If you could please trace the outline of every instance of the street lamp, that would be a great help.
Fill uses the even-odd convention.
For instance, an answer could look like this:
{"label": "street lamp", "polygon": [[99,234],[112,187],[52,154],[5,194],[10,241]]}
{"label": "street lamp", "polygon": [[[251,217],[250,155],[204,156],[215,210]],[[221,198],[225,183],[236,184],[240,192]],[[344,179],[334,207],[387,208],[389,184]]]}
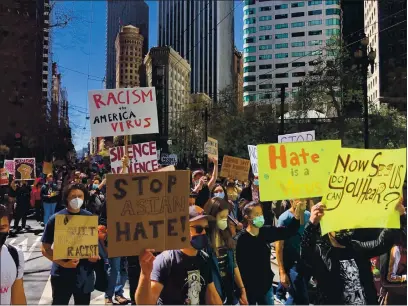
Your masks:
{"label": "street lamp", "polygon": [[368,119],[369,121],[368,114],[368,95],[367,90],[368,92],[367,86],[368,88],[367,80],[368,66],[371,66],[371,73],[375,72],[374,71],[374,64],[376,56],[376,53],[374,49],[370,48],[370,50],[367,54],[368,48],[369,40],[365,33],[360,42],[360,48],[354,52],[354,56],[356,60],[357,66],[361,69],[362,83],[363,94],[364,102],[364,145],[367,150],[369,147],[369,128]]}

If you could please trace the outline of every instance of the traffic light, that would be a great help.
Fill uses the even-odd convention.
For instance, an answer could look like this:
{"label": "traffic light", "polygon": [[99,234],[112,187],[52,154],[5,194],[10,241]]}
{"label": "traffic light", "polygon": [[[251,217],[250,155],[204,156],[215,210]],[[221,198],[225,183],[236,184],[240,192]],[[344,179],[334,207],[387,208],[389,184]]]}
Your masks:
{"label": "traffic light", "polygon": [[15,135],[14,144],[16,148],[21,148],[22,144],[22,137],[20,133],[16,133]]}

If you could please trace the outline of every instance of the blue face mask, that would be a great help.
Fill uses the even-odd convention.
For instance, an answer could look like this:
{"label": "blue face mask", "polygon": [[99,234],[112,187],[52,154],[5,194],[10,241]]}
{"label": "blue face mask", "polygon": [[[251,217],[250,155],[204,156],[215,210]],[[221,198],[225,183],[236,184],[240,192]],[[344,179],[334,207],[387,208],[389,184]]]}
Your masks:
{"label": "blue face mask", "polygon": [[256,178],[253,182],[253,183],[255,186],[259,186],[259,180],[257,179]]}
{"label": "blue face mask", "polygon": [[197,235],[191,238],[190,242],[193,248],[197,250],[201,250],[207,247],[208,243],[208,236],[204,234],[205,235]]}
{"label": "blue face mask", "polygon": [[93,184],[92,189],[94,190],[98,189],[99,184],[98,186],[98,184]]}
{"label": "blue face mask", "polygon": [[225,195],[225,194],[223,191],[221,192],[214,193],[214,197],[220,198],[224,199]]}

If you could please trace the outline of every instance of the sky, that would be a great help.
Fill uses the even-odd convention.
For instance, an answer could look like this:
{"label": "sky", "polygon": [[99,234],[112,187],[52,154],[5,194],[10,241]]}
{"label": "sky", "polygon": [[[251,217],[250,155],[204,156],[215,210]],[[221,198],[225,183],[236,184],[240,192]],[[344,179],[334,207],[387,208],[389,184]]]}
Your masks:
{"label": "sky", "polygon": [[[70,20],[66,27],[52,27],[52,60],[57,63],[58,69],[62,76],[62,86],[66,88],[68,94],[69,108],[69,117],[73,140],[77,152],[86,147],[90,137],[90,127],[88,117],[88,107],[87,94],[88,90],[100,89],[104,87],[103,79],[105,74],[106,58],[106,0],[57,0],[54,12],[54,23],[58,24],[60,20],[64,21],[68,15]],[[149,12],[149,47],[157,46],[158,30],[158,1],[148,0]],[[235,44],[239,50],[242,50],[243,42],[243,0],[234,0],[235,8],[234,12]]]}

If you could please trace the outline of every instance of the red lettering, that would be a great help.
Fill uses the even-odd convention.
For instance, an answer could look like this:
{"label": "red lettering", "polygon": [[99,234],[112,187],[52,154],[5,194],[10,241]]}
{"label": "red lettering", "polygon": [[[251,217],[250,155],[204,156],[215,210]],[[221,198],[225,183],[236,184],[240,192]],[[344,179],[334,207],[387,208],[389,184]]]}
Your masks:
{"label": "red lettering", "polygon": [[107,105],[110,105],[112,99],[113,101],[114,104],[118,104],[118,103],[116,99],[115,94],[112,92],[111,91],[108,95]]}
{"label": "red lettering", "polygon": [[94,94],[93,97],[96,108],[98,109],[102,106],[99,105],[107,106],[106,105],[101,99],[102,99],[102,95],[100,94]]}
{"label": "red lettering", "polygon": [[159,169],[158,162],[156,159],[151,161],[152,163],[152,171],[155,171]]}
{"label": "red lettering", "polygon": [[145,118],[144,121],[145,121],[145,125],[143,127],[145,128],[150,127],[151,123],[150,122],[151,118],[149,117],[150,118]]}
{"label": "red lettering", "polygon": [[132,121],[130,120],[126,120],[126,124],[128,129],[134,128],[133,124],[132,126]]}
{"label": "red lettering", "polygon": [[116,131],[118,124],[116,121],[115,123],[111,123],[112,129],[113,127],[114,132],[116,132]]}
{"label": "red lettering", "polygon": [[137,99],[137,100],[132,103],[135,104],[136,104],[140,102],[141,98],[139,95],[137,90],[133,90],[132,93]]}
{"label": "red lettering", "polygon": [[110,148],[109,152],[111,157],[111,162],[114,162],[118,160],[118,158],[117,151],[115,147],[111,148]]}
{"label": "red lettering", "polygon": [[270,168],[274,171],[277,167],[276,163],[278,159],[279,161],[280,159],[282,168],[286,168],[287,166],[286,153],[286,149],[284,145],[281,145],[280,148],[280,155],[277,155],[276,148],[274,145],[270,145],[272,146],[269,146],[269,158]]}
{"label": "red lettering", "polygon": [[122,102],[121,100],[121,96],[124,92],[125,91],[120,91],[118,94],[118,102],[121,104],[126,104],[126,102]]}
{"label": "red lettering", "polygon": [[127,146],[127,154],[129,158],[129,159],[133,159],[135,155],[134,156],[133,149],[133,145],[129,146]]}
{"label": "red lettering", "polygon": [[145,100],[145,97],[149,97],[149,101],[147,102],[149,102],[153,101],[152,92],[151,88],[146,94],[142,89],[142,100],[144,104]]}
{"label": "red lettering", "polygon": [[150,142],[149,143],[150,151],[150,155],[156,155],[157,157],[157,153],[156,142],[152,141]]}
{"label": "red lettering", "polygon": [[149,144],[147,143],[143,143],[142,146],[142,151],[144,155],[149,155],[149,149],[148,151],[149,147]]}
{"label": "red lettering", "polygon": [[3,294],[8,292],[9,288],[10,287],[1,287],[0,289],[0,293]]}
{"label": "red lettering", "polygon": [[141,119],[135,119],[134,122],[137,127],[140,127],[141,125]]}

